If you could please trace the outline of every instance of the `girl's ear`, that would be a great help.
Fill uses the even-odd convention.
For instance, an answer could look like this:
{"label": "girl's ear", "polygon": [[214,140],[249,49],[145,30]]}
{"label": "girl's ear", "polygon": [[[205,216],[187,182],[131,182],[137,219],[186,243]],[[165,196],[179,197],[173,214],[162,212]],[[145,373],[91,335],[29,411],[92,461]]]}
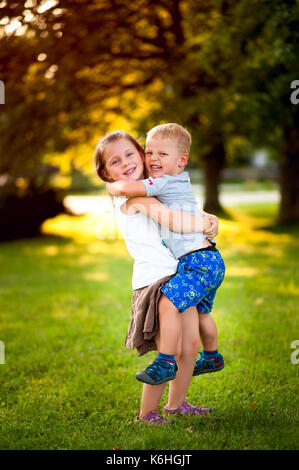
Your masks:
{"label": "girl's ear", "polygon": [[183,153],[182,155],[181,153],[181,159],[179,165],[179,167],[185,167],[187,164],[189,159],[189,155],[187,153]]}

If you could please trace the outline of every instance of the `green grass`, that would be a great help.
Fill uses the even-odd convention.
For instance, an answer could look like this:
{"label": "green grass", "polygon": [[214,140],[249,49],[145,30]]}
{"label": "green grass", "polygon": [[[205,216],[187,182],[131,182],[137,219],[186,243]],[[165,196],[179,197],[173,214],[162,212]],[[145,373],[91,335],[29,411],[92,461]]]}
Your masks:
{"label": "green grass", "polygon": [[98,240],[94,234],[98,220],[91,216],[77,217],[61,216],[45,223],[43,237],[0,244],[0,339],[5,345],[5,364],[0,365],[0,449],[7,449],[140,449],[298,449],[298,384],[299,366],[291,362],[291,341],[299,340],[298,301],[298,275],[297,263],[299,251],[298,228],[274,230],[272,226],[277,207],[273,204],[233,208],[233,220],[221,220],[218,244],[227,266],[226,277],[216,297],[214,311],[219,333],[219,349],[224,355],[227,367],[221,372],[192,378],[187,399],[192,403],[216,408],[213,415],[205,417],[180,417],[173,426],[150,427],[134,423],[143,385],[135,380],[135,373],[152,360],[154,353],[138,358],[135,351],[128,351],[123,347],[130,314],[132,261],[126,251],[123,240]]}

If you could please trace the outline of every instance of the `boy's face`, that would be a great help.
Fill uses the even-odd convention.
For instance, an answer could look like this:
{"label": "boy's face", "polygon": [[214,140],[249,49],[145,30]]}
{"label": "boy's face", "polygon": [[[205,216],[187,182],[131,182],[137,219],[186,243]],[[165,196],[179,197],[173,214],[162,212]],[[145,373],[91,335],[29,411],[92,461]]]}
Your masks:
{"label": "boy's face", "polygon": [[145,159],[146,168],[153,177],[159,177],[165,175],[175,175],[182,172],[188,160],[188,154],[179,152],[177,144],[174,140],[150,138],[146,140]]}

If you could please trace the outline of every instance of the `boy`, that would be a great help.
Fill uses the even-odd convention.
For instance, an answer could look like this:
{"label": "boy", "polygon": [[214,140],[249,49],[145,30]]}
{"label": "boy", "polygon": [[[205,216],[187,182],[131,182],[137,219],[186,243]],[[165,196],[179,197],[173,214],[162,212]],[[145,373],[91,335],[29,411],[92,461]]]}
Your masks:
{"label": "boy", "polygon": [[[214,238],[210,241],[201,233],[179,234],[172,232],[164,227],[159,226],[161,238],[179,260],[178,271],[170,281],[165,284],[161,290],[163,294],[159,304],[160,339],[160,351],[155,361],[143,371],[136,374],[136,378],[141,381],[152,385],[175,379],[177,367],[174,358],[180,335],[180,313],[192,306],[197,306],[199,317],[199,327],[203,350],[201,356],[196,360],[193,375],[221,370],[224,366],[224,359],[217,349],[217,330],[215,322],[210,314],[216,291],[224,278],[225,266],[218,250]],[[188,173],[184,170],[188,161],[191,142],[191,136],[181,125],[170,123],[154,127],[147,135],[145,155],[146,168],[153,177],[144,180],[132,182],[123,181],[107,184],[107,190],[111,195],[116,196],[134,197],[139,196],[155,196],[166,206],[179,209],[194,214],[200,214],[192,189]],[[160,315],[160,310],[164,310],[163,316]]]}

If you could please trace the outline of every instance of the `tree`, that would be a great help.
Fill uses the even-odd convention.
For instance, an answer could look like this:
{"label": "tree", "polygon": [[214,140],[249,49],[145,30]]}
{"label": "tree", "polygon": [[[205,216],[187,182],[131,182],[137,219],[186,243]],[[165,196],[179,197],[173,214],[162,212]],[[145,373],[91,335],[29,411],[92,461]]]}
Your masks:
{"label": "tree", "polygon": [[[119,0],[89,2],[65,0],[38,3],[32,0],[25,2],[1,3],[3,19],[1,29],[1,77],[7,85],[7,103],[1,115],[1,146],[5,151],[1,160],[0,172],[5,182],[1,189],[2,196],[8,205],[8,197],[22,199],[46,192],[53,183],[45,165],[51,153],[65,150],[68,145],[74,145],[95,133],[95,124],[102,133],[117,113],[127,114],[126,109],[132,95],[138,100],[149,86],[159,86],[172,72],[185,54],[182,49],[184,42],[182,7],[190,10],[189,2],[180,2],[173,0],[159,2],[151,0],[132,3]],[[202,6],[202,10],[208,14],[210,9]],[[6,218],[6,227],[10,223]]]}
{"label": "tree", "polygon": [[[226,150],[231,140],[237,136],[247,138],[253,146],[270,147],[280,161],[280,175],[281,203],[279,213],[280,221],[298,221],[299,211],[298,148],[299,144],[298,123],[298,107],[290,102],[290,84],[299,77],[299,66],[297,49],[299,29],[299,6],[297,1],[280,1],[256,0],[249,2],[244,0],[236,1],[207,1],[207,9],[203,12],[199,3],[193,9],[194,3],[190,1],[184,11],[184,44],[181,48],[182,54],[178,58],[176,67],[172,68],[164,79],[164,86],[157,90],[153,100],[161,105],[155,107],[150,120],[152,124],[160,118],[168,120],[170,116],[188,126],[195,138],[195,152],[203,161],[206,177],[206,196],[205,209],[211,212],[220,212],[221,208],[218,198],[218,187],[221,176],[221,171],[226,162]],[[144,128],[149,119],[148,115],[142,122]]]}
{"label": "tree", "polygon": [[[4,202],[10,196],[19,200],[34,194],[42,194],[53,187],[53,175],[48,166],[52,155],[107,131],[118,114],[127,117],[136,131],[144,134],[147,129],[161,121],[178,121],[191,131],[193,139],[193,155],[203,161],[206,177],[206,210],[220,212],[218,188],[229,142],[236,136],[244,136],[256,142],[276,145],[280,134],[285,162],[282,166],[282,193],[286,195],[281,212],[289,218],[298,218],[298,212],[284,209],[295,205],[296,181],[290,197],[290,185],[284,183],[290,176],[289,161],[296,170],[296,159],[292,157],[286,138],[292,136],[294,149],[298,138],[295,108],[291,106],[287,92],[291,80],[299,77],[295,48],[297,39],[298,6],[294,0],[289,2],[262,0],[252,2],[217,0],[194,2],[190,0],[137,0],[133,3],[122,0],[53,0],[45,2],[27,1],[1,2],[2,20],[0,26],[0,79],[6,83],[6,105],[1,107],[0,128],[0,144],[2,148],[0,167],[1,182],[0,195]],[[65,171],[75,163],[63,157],[58,162],[59,169]]]}
{"label": "tree", "polygon": [[[237,98],[236,109],[241,125],[241,133],[249,138],[253,145],[267,146],[275,149],[280,165],[280,179],[281,201],[279,212],[279,221],[284,222],[299,221],[299,215],[299,144],[299,106],[291,102],[290,97],[292,91],[291,85],[299,76],[298,48],[299,30],[299,4],[295,0],[257,1],[247,2],[243,0],[237,2],[223,2],[226,6],[226,13],[222,15],[218,31],[222,38],[222,43],[219,35],[218,42],[223,50],[222,56],[232,70],[230,86],[231,94]],[[224,54],[223,43],[226,50],[226,57]]]}

